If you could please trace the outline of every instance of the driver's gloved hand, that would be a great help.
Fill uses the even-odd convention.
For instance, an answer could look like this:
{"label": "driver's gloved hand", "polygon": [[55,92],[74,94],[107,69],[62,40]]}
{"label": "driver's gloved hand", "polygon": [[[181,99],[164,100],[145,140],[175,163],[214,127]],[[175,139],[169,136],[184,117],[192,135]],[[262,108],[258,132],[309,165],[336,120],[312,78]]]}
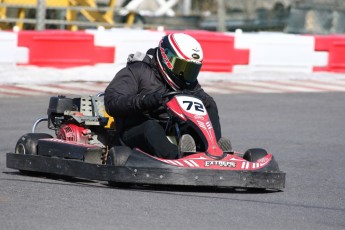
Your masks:
{"label": "driver's gloved hand", "polygon": [[152,94],[147,94],[142,97],[140,101],[140,105],[143,110],[152,110],[156,109],[161,106],[162,106],[163,102],[162,93],[150,93]]}
{"label": "driver's gloved hand", "polygon": [[201,90],[199,90],[194,92],[191,94],[198,98],[202,101],[203,101],[204,105],[207,107],[208,107],[210,103],[209,102],[207,94],[203,91]]}

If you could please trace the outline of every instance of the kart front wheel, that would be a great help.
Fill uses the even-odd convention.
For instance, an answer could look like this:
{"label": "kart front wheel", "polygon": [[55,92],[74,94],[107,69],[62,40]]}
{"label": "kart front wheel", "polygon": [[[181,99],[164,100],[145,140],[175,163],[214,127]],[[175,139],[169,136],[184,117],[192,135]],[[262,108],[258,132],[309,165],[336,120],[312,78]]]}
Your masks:
{"label": "kart front wheel", "polygon": [[[132,151],[129,147],[125,146],[114,146],[109,150],[108,157],[106,164],[108,165],[117,166],[123,166],[126,164],[127,160],[132,152]],[[112,181],[108,181],[108,185],[112,187],[123,188],[127,188],[132,186],[132,184],[130,183],[116,182]]]}
{"label": "kart front wheel", "polygon": [[255,162],[260,159],[266,156],[267,155],[268,155],[267,151],[264,149],[258,148],[254,148],[252,149],[248,149],[244,154],[243,158],[248,161],[251,162]]}
{"label": "kart front wheel", "polygon": [[126,164],[127,160],[131,154],[132,152],[132,151],[129,147],[125,146],[114,146],[109,150],[108,157],[106,164],[116,166],[123,166]]}

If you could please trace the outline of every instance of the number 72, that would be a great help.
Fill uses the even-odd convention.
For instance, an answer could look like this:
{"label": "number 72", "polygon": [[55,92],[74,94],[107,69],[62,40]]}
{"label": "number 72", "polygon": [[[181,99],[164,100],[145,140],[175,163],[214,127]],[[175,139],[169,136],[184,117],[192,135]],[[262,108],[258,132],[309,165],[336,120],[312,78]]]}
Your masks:
{"label": "number 72", "polygon": [[188,104],[187,108],[186,109],[186,110],[190,110],[194,104],[194,108],[196,111],[203,112],[204,112],[204,108],[203,104],[199,103],[200,102],[190,101],[183,101],[183,104]]}

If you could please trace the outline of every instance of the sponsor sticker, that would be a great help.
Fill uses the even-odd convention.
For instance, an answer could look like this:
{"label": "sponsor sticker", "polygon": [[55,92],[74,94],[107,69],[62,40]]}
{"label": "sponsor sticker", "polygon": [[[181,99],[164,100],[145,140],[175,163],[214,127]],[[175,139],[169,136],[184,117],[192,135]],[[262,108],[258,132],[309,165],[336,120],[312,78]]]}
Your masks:
{"label": "sponsor sticker", "polygon": [[199,59],[200,57],[198,54],[194,53],[193,52],[192,57],[195,59]]}
{"label": "sponsor sticker", "polygon": [[159,49],[161,53],[163,59],[169,69],[173,69],[173,66],[170,61],[165,52],[165,51],[161,46],[161,44],[159,48]]}
{"label": "sponsor sticker", "polygon": [[261,164],[262,164],[266,163],[270,160],[267,156],[262,158],[256,161]]}
{"label": "sponsor sticker", "polygon": [[224,167],[235,168],[236,166],[236,162],[222,161],[205,161],[205,167],[215,166]]}

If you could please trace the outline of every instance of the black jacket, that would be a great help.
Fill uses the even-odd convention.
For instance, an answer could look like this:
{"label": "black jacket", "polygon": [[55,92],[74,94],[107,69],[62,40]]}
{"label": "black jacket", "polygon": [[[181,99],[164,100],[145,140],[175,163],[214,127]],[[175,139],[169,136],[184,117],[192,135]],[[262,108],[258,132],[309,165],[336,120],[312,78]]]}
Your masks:
{"label": "black jacket", "polygon": [[[142,113],[144,112],[140,105],[140,100],[144,95],[156,92],[164,94],[172,90],[159,73],[155,63],[156,61],[154,57],[158,48],[148,50],[145,58],[141,61],[129,61],[126,67],[120,70],[105,90],[105,98],[104,100],[107,113],[115,118],[116,128],[120,132],[129,128],[140,124],[149,118]],[[211,109],[217,111],[216,104],[212,97],[205,93],[197,81],[191,90],[198,92],[197,96],[202,100],[208,111],[210,107]],[[150,115],[158,118],[160,114],[165,112],[163,107],[156,111],[153,111]]]}

